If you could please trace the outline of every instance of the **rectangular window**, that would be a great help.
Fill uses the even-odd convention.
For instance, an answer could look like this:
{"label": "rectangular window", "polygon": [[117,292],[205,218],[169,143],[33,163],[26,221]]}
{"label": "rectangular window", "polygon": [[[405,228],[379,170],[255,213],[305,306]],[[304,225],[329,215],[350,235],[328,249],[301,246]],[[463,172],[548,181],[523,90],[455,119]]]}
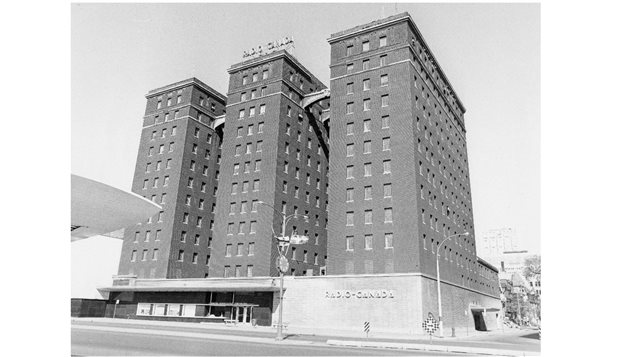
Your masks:
{"label": "rectangular window", "polygon": [[364,99],[363,102],[363,110],[365,111],[369,111],[370,109],[370,99]]}
{"label": "rectangular window", "polygon": [[365,177],[372,176],[372,174],[371,163],[365,163],[364,166],[364,175]]}
{"label": "rectangular window", "polygon": [[348,45],[346,48],[346,56],[351,56],[353,53],[353,45]]}
{"label": "rectangular window", "polygon": [[255,107],[250,107],[249,110],[249,117],[253,117],[255,114]]}
{"label": "rectangular window", "polygon": [[372,210],[365,210],[364,215],[364,224],[372,224]]}
{"label": "rectangular window", "polygon": [[364,189],[364,199],[367,200],[372,200],[372,186],[365,186]]}
{"label": "rectangular window", "polygon": [[364,238],[364,249],[367,250],[372,250],[373,246],[373,236],[371,235],[365,235]]}
{"label": "rectangular window", "polygon": [[257,222],[255,221],[250,221],[249,232],[251,234],[257,233],[256,232]]}
{"label": "rectangular window", "polygon": [[247,277],[252,277],[253,275],[253,266],[251,265],[247,265]]}
{"label": "rectangular window", "polygon": [[346,134],[349,135],[353,135],[354,133],[354,123],[347,123],[346,126]]}
{"label": "rectangular window", "polygon": [[262,79],[265,80],[263,79],[268,79],[269,77],[269,72],[268,70],[264,70],[263,73]]}
{"label": "rectangular window", "polygon": [[354,64],[352,63],[348,64],[347,65],[347,73],[349,73],[349,74],[353,72],[354,70]]}
{"label": "rectangular window", "polygon": [[364,141],[363,146],[363,153],[366,154],[370,154],[371,152],[371,141]]}
{"label": "rectangular window", "polygon": [[353,236],[347,236],[346,239],[346,251],[353,251],[354,249],[354,241]]}
{"label": "rectangular window", "polygon": [[231,252],[232,246],[231,244],[227,244],[226,246],[225,257],[231,257]]}
{"label": "rectangular window", "polygon": [[354,93],[354,89],[353,85],[355,84],[351,83],[347,83],[347,94],[352,94]]}
{"label": "rectangular window", "polygon": [[152,260],[155,261],[158,259],[158,249],[154,249],[153,252],[152,256]]}
{"label": "rectangular window", "polygon": [[388,76],[386,73],[385,75],[381,75],[380,78],[380,85],[383,86],[387,86],[388,84]]}
{"label": "rectangular window", "polygon": [[198,260],[198,253],[193,253],[192,260],[192,264],[197,264]]}
{"label": "rectangular window", "polygon": [[258,73],[254,73],[252,76],[252,82],[256,82],[258,79]]}
{"label": "rectangular window", "polygon": [[380,56],[380,66],[386,66],[387,62],[387,55],[384,55]]}
{"label": "rectangular window", "polygon": [[136,260],[137,255],[137,251],[135,250],[132,251],[132,252],[130,261],[133,262],[137,261]]}
{"label": "rectangular window", "polygon": [[347,144],[346,149],[346,155],[347,157],[351,157],[354,156],[354,144]]}
{"label": "rectangular window", "polygon": [[384,198],[387,198],[392,196],[391,184],[384,184]]}
{"label": "rectangular window", "polygon": [[178,258],[177,259],[182,262],[184,259],[184,252],[183,250],[179,250],[178,254]]}
{"label": "rectangular window", "polygon": [[237,251],[236,256],[242,256],[243,254],[243,248],[244,244],[242,243],[238,243],[237,246]]}
{"label": "rectangular window", "polygon": [[353,104],[355,103],[350,102],[352,103],[347,103],[346,106],[346,114],[352,114],[353,112]]}
{"label": "rectangular window", "polygon": [[393,247],[393,234],[391,233],[385,233],[385,249],[392,249]]}
{"label": "rectangular window", "polygon": [[227,227],[227,234],[229,235],[233,235],[234,229],[234,223],[229,223]]}
{"label": "rectangular window", "polygon": [[251,191],[259,191],[260,184],[260,180],[254,180],[253,185],[253,190]]}
{"label": "rectangular window", "polygon": [[369,41],[366,41],[362,42],[362,51],[365,52],[370,50]]}
{"label": "rectangular window", "polygon": [[384,213],[385,218],[384,219],[384,223],[391,223],[393,222],[392,213],[392,208],[385,208],[384,211],[385,215]]}
{"label": "rectangular window", "polygon": [[262,122],[260,123],[258,123],[258,133],[263,133],[264,125],[264,123]]}
{"label": "rectangular window", "polygon": [[363,60],[362,63],[362,70],[367,70],[369,69],[370,61],[368,60]]}
{"label": "rectangular window", "polygon": [[370,79],[364,79],[363,82],[363,90],[366,91],[370,90]]}
{"label": "rectangular window", "polygon": [[248,76],[247,78],[247,76],[243,76],[242,81],[242,85],[246,85],[247,83]]}
{"label": "rectangular window", "polygon": [[391,172],[391,161],[389,160],[384,160],[383,163],[383,173],[386,174],[390,174]]}
{"label": "rectangular window", "polygon": [[250,242],[248,245],[248,256],[253,256],[254,254],[255,248],[255,244],[254,242]]}
{"label": "rectangular window", "polygon": [[239,119],[243,119],[245,116],[245,111],[246,110],[242,109],[240,110],[239,111]]}
{"label": "rectangular window", "polygon": [[379,47],[385,47],[387,43],[387,39],[386,36],[381,36],[379,39]]}
{"label": "rectangular window", "polygon": [[346,202],[353,202],[354,198],[354,189],[352,188],[347,188],[346,191]]}
{"label": "rectangular window", "polygon": [[346,169],[346,178],[348,179],[352,179],[354,178],[353,173],[353,166],[347,166]]}
{"label": "rectangular window", "polygon": [[388,95],[382,95],[381,98],[381,106],[383,107],[387,107],[388,105]]}
{"label": "rectangular window", "polygon": [[352,212],[347,212],[346,215],[346,225],[349,226],[353,226],[354,224],[354,213]]}
{"label": "rectangular window", "polygon": [[383,138],[382,141],[382,150],[385,151],[391,150],[390,149],[390,139],[389,137],[387,138]]}
{"label": "rectangular window", "polygon": [[265,114],[266,110],[266,104],[264,104],[260,105],[260,107],[259,114],[261,115]]}

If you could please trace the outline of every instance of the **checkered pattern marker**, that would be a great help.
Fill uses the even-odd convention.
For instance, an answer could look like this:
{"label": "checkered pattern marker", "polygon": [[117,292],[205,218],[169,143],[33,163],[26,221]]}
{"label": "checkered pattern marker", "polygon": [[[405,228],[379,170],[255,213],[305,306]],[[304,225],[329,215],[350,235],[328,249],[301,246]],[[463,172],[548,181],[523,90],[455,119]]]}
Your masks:
{"label": "checkered pattern marker", "polygon": [[428,316],[428,317],[422,324],[422,326],[427,333],[429,334],[431,340],[431,336],[438,330],[439,326],[439,322],[435,320],[434,316],[430,312]]}
{"label": "checkered pattern marker", "polygon": [[366,336],[368,339],[368,335],[370,331],[370,322],[366,321],[364,323],[364,331],[366,332]]}

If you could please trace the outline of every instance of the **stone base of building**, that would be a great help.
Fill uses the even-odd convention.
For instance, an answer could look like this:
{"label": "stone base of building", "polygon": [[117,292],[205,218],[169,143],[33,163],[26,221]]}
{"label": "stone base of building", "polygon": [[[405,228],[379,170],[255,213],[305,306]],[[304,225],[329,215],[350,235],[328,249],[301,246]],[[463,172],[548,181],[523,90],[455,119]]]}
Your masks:
{"label": "stone base of building", "polygon": [[[284,278],[283,326],[316,334],[365,336],[368,329],[369,336],[385,334],[424,336],[423,323],[431,316],[438,321],[438,309],[436,280],[418,273],[400,274],[346,275],[288,277]],[[278,325],[279,293],[279,277],[258,277],[252,278],[164,279],[129,279],[127,285],[118,278],[117,285],[99,290],[111,305],[117,299],[127,307],[126,315],[131,318],[237,323],[248,323],[266,326]],[[495,330],[501,328],[502,315],[500,298],[453,284],[441,282],[442,315],[445,336],[451,336],[453,328],[456,334],[479,330]]]}

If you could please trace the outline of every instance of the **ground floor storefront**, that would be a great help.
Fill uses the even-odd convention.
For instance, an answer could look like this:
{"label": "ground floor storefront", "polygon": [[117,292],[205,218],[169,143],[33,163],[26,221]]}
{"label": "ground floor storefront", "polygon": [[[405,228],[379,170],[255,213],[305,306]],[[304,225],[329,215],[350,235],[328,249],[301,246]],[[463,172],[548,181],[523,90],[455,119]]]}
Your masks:
{"label": "ground floor storefront", "polygon": [[[438,310],[436,280],[420,274],[376,274],[371,275],[357,275],[285,277],[283,299],[283,326],[297,328],[318,334],[359,331],[402,333],[406,335],[424,335],[422,324],[430,316],[438,319]],[[124,318],[241,324],[272,326],[278,324],[279,295],[279,279],[270,277],[245,278],[171,279],[136,279],[132,277],[119,277],[111,287],[99,289],[106,302],[105,316]],[[500,298],[448,283],[441,283],[441,297],[445,334],[449,336],[453,331],[494,330],[501,328],[502,315]]]}

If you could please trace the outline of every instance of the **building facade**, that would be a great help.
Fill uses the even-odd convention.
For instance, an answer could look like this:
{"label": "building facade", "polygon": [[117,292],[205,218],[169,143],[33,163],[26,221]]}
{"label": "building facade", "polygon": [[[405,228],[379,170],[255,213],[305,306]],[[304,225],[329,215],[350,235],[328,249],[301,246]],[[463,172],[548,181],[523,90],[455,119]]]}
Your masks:
{"label": "building facade", "polygon": [[334,34],[328,40],[331,46],[331,122],[330,196],[346,198],[331,201],[329,209],[329,274],[420,273],[431,275],[436,274],[435,257],[437,247],[447,236],[468,232],[469,236],[454,237],[440,248],[442,279],[460,286],[496,294],[497,286],[479,280],[479,268],[476,255],[464,118],[465,110],[409,14],[403,13]]}
{"label": "building facade", "polygon": [[497,229],[491,229],[482,234],[477,240],[477,249],[481,257],[485,258],[498,257],[504,254],[504,252],[515,251],[520,250],[517,237],[514,230],[510,228],[499,228]]}
{"label": "building facade", "polygon": [[212,248],[212,263],[209,274],[214,277],[277,276],[275,260],[278,255],[273,233],[280,235],[283,215],[296,215],[287,225],[287,236],[293,232],[310,237],[307,244],[289,249],[287,257],[290,261],[290,274],[307,275],[319,275],[326,265],[326,246],[328,167],[328,132],[322,120],[329,105],[326,99],[311,102],[307,99],[327,88],[291,55],[283,49],[233,65],[229,70],[228,102],[224,128],[223,155],[220,171],[217,220]]}
{"label": "building facade", "polygon": [[192,78],[150,91],[146,96],[147,101],[132,187],[132,191],[162,206],[162,210],[147,221],[127,229],[124,234],[119,270],[119,275],[134,275],[140,278],[200,278],[208,276],[214,210],[217,191],[222,133],[214,129],[215,120],[224,114],[226,97],[197,79]]}

